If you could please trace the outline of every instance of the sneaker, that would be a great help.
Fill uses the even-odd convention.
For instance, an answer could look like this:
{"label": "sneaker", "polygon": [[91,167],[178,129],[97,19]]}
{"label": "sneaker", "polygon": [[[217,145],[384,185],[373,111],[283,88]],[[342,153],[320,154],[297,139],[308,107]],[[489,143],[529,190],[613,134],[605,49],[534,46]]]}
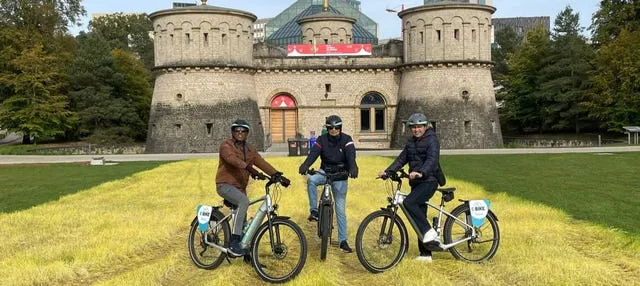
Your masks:
{"label": "sneaker", "polygon": [[425,243],[435,240],[438,238],[438,233],[432,228],[424,234],[422,242]]}
{"label": "sneaker", "polygon": [[346,240],[341,242],[340,241],[340,246],[339,246],[341,250],[345,253],[352,253],[353,251],[349,246]]}
{"label": "sneaker", "polygon": [[316,210],[312,210],[311,209],[310,214],[308,218],[308,221],[314,222],[313,221],[317,222],[319,218],[318,213],[318,211]]}
{"label": "sneaker", "polygon": [[424,256],[420,255],[415,258],[416,261],[428,262],[432,262],[433,260],[432,261],[432,256]]}

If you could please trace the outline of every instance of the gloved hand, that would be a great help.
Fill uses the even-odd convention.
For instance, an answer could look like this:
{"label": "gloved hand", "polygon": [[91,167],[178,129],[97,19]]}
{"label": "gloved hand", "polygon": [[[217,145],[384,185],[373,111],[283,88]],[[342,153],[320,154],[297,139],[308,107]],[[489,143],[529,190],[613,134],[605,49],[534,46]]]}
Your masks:
{"label": "gloved hand", "polygon": [[280,182],[282,186],[287,187],[291,184],[289,183],[291,183],[289,179],[283,176],[280,176]]}
{"label": "gloved hand", "polygon": [[299,168],[299,169],[298,173],[302,175],[306,175],[308,170],[308,167],[304,165],[301,165]]}
{"label": "gloved hand", "polygon": [[359,171],[357,167],[354,167],[350,169],[349,174],[350,177],[355,179],[356,178],[358,177],[358,171]]}
{"label": "gloved hand", "polygon": [[259,172],[259,171],[254,168],[252,164],[248,164],[246,168],[245,168],[250,174],[252,178],[257,179],[263,177],[264,175]]}
{"label": "gloved hand", "polygon": [[379,173],[378,177],[384,180],[385,180],[389,178],[389,174],[385,171],[383,171]]}

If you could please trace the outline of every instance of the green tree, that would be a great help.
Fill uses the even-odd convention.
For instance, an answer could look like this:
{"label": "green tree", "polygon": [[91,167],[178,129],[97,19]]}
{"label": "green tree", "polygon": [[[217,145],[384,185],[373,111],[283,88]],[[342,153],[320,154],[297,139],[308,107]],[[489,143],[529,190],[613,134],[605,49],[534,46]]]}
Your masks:
{"label": "green tree", "polygon": [[40,34],[47,35],[61,34],[67,32],[68,25],[79,25],[81,16],[85,15],[85,10],[81,4],[81,0],[0,0],[0,26],[9,26],[30,31],[31,32],[38,31]]}
{"label": "green tree", "polygon": [[67,109],[67,99],[60,93],[61,85],[60,76],[58,72],[59,58],[46,54],[41,44],[24,50],[19,56],[9,62],[17,72],[13,73],[3,73],[0,77],[0,83],[10,91],[11,95],[4,99],[0,105],[0,125],[12,132],[21,132],[23,136],[23,143],[29,143],[31,135],[37,139],[44,137],[60,135],[70,128],[74,120],[73,113]]}
{"label": "green tree", "polygon": [[[76,137],[87,138],[93,142],[101,143],[122,142],[129,142],[136,138],[144,137],[144,131],[139,130],[143,120],[137,111],[141,104],[136,100],[145,96],[144,88],[137,87],[139,79],[130,73],[140,72],[137,66],[129,62],[131,55],[123,56],[118,53],[118,59],[122,66],[118,67],[106,40],[98,33],[82,33],[77,37],[79,43],[77,55],[74,61],[71,81],[73,88],[69,95],[72,100],[72,107],[79,115],[80,124]],[[130,74],[125,74],[118,72],[119,67]]]}
{"label": "green tree", "polygon": [[517,34],[515,30],[510,27],[495,32],[495,43],[492,47],[492,60],[496,63],[492,69],[492,77],[494,82],[494,86],[497,87],[496,99],[500,101],[504,99],[505,95],[505,91],[501,88],[506,84],[504,82],[509,71],[508,66],[508,58],[516,52],[522,42],[522,37]]}
{"label": "green tree", "polygon": [[153,90],[150,84],[150,74],[134,54],[120,49],[114,49],[112,54],[117,72],[123,75],[123,85],[115,87],[115,93],[124,100],[130,103],[130,104],[138,118],[131,118],[131,126],[134,132],[134,140],[143,141],[146,139],[146,133]]}
{"label": "green tree", "polygon": [[636,31],[640,30],[640,1],[634,0],[601,0],[599,10],[593,15],[591,28],[592,32],[592,38],[595,43],[599,45],[604,45],[616,39],[623,30],[632,31]]}
{"label": "green tree", "polygon": [[580,132],[581,124],[585,124],[588,115],[581,104],[585,99],[585,95],[589,74],[592,70],[593,51],[581,34],[582,29],[579,24],[579,14],[574,12],[568,5],[556,18],[552,35],[552,40],[549,52],[544,60],[544,66],[541,71],[540,84],[540,90],[543,97],[544,109],[543,128],[547,130],[564,131],[573,128],[576,133]]}
{"label": "green tree", "polygon": [[152,23],[147,14],[131,14],[125,15],[121,13],[115,13],[94,19],[90,23],[91,32],[100,33],[109,43],[111,49],[119,49],[132,52],[136,54],[144,64],[149,71],[154,65],[154,50],[153,41],[149,34],[153,29]]}
{"label": "green tree", "polygon": [[525,41],[517,52],[508,57],[508,66],[509,72],[505,78],[504,85],[505,91],[504,104],[500,111],[501,119],[508,126],[512,126],[516,128],[521,132],[533,129],[542,132],[547,111],[544,107],[545,105],[545,97],[540,87],[541,81],[541,71],[545,64],[544,60],[548,55],[550,51],[550,42],[548,33],[541,25],[529,31],[525,35]]}
{"label": "green tree", "polygon": [[623,28],[617,37],[612,41],[602,46],[597,53],[595,62],[596,70],[594,75],[591,79],[592,89],[589,102],[585,104],[588,109],[591,117],[598,120],[602,127],[610,131],[622,131],[622,126],[629,125],[638,125],[640,121],[640,52],[640,31],[629,31]]}

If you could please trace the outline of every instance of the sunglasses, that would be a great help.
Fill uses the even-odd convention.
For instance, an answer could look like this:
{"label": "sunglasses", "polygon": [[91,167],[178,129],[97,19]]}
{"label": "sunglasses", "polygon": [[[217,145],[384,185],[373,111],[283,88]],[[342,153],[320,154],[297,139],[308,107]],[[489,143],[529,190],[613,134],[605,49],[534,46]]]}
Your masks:
{"label": "sunglasses", "polygon": [[234,130],[235,133],[248,133],[249,131],[245,129],[241,128]]}
{"label": "sunglasses", "polygon": [[326,129],[329,130],[339,130],[342,128],[339,126],[326,126]]}
{"label": "sunglasses", "polygon": [[413,125],[409,127],[412,129],[417,129],[427,127],[424,125]]}

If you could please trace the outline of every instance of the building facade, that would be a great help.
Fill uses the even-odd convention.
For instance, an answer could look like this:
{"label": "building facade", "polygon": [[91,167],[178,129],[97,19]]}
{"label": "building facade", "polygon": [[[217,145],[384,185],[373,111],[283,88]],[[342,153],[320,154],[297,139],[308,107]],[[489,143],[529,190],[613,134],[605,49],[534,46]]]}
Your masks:
{"label": "building facade", "polygon": [[[503,144],[492,85],[490,52],[491,16],[496,9],[484,4],[449,2],[434,2],[399,12],[403,25],[403,40],[374,46],[372,57],[287,57],[282,48],[264,43],[253,45],[252,24],[257,18],[248,12],[205,5],[158,11],[150,15],[154,25],[156,65],[157,74],[150,119],[147,151],[154,153],[181,152],[217,152],[218,145],[229,136],[229,123],[238,118],[246,119],[253,125],[249,141],[263,151],[271,144],[282,143],[293,137],[319,135],[326,116],[337,113],[344,121],[344,132],[352,135],[358,148],[377,149],[401,147],[410,134],[404,122],[412,112],[425,112],[441,139],[442,148],[492,148]],[[318,13],[295,18],[299,30],[299,43],[353,43],[357,18],[337,12],[329,6]],[[358,1],[347,1],[353,5],[360,5]]]}

